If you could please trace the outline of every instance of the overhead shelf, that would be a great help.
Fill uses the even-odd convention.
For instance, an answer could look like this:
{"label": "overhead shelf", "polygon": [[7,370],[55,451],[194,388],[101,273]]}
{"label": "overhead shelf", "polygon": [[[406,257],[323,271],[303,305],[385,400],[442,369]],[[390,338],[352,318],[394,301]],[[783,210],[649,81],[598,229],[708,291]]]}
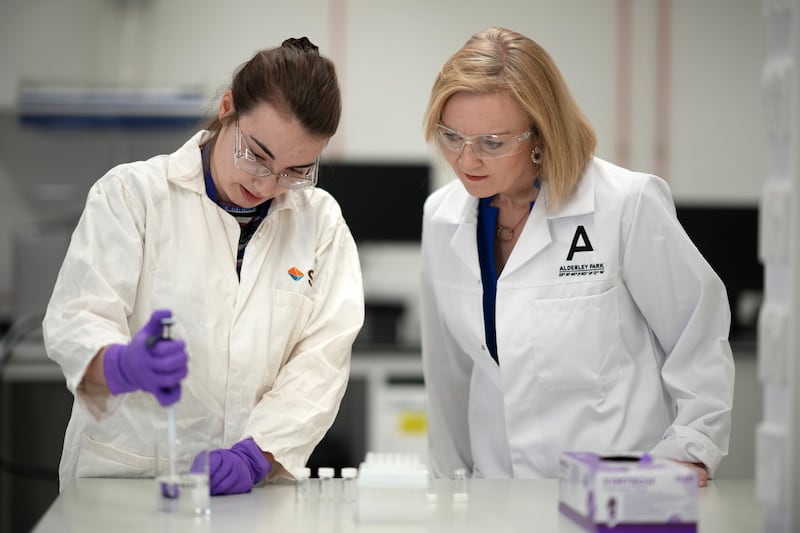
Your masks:
{"label": "overhead shelf", "polygon": [[24,124],[53,127],[185,127],[197,125],[205,116],[208,103],[206,94],[196,87],[143,88],[43,86],[21,86],[18,97],[19,121]]}

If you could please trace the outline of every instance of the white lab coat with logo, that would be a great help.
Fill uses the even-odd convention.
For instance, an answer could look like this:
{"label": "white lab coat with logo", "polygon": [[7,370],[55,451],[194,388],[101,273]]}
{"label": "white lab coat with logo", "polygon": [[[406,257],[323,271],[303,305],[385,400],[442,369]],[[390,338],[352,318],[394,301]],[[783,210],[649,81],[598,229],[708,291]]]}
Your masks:
{"label": "white lab coat with logo", "polygon": [[496,317],[498,365],[485,347],[481,281],[477,245],[477,201],[456,180],[432,194],[425,206],[422,246],[422,347],[429,417],[429,459],[434,476],[451,477],[455,468],[467,468],[477,477],[557,477],[560,452],[570,450],[605,452],[637,451],[705,464],[712,474],[727,451],[735,369],[727,337],[731,315],[724,286],[679,225],[668,185],[656,176],[631,172],[594,157],[587,166],[572,197],[556,210],[547,209],[547,182],[497,282]]}
{"label": "white lab coat with logo", "polygon": [[[206,194],[199,146],[209,133],[199,132],[175,153],[116,167],[94,184],[62,265],[43,325],[47,354],[60,365],[76,399],[66,433],[60,469],[61,489],[74,477],[113,476],[148,476],[153,474],[153,444],[165,431],[165,411],[151,394],[139,391],[114,397],[78,387],[89,364],[98,349],[112,343],[126,343],[147,322],[153,309],[170,308],[176,320],[172,335],[187,342],[189,374],[182,384],[182,399],[175,405],[179,435],[205,434],[213,447],[228,447],[249,435],[291,472],[304,464],[333,421],[347,385],[352,344],[363,322],[364,308],[360,267],[356,247],[336,201],[323,190],[289,192],[277,198],[247,246],[239,280],[235,268],[240,230],[237,221],[214,203]],[[296,279],[287,272],[294,267],[303,275]]]}

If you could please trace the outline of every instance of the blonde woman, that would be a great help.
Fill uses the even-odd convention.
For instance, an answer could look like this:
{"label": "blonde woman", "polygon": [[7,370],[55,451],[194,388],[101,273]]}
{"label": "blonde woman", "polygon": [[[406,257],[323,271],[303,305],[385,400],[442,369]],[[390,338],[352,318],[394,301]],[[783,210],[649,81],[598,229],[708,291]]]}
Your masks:
{"label": "blonde woman", "polygon": [[433,475],[450,477],[456,469],[467,469],[476,477],[557,477],[559,453],[569,450],[649,452],[694,466],[702,486],[727,452],[735,370],[728,341],[730,313],[724,285],[681,228],[667,184],[658,177],[621,168],[594,156],[596,137],[547,52],[530,38],[504,28],[490,28],[474,35],[445,63],[434,84],[425,118],[426,139],[436,144],[458,178],[432,194],[425,205],[422,242],[422,349],[429,414],[429,458]]}

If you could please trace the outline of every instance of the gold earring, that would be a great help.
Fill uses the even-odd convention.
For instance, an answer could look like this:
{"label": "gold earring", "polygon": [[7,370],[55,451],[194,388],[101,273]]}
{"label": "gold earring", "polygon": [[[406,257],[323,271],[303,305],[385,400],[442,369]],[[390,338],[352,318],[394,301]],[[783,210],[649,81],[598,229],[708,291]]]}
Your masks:
{"label": "gold earring", "polygon": [[534,165],[538,165],[541,164],[542,160],[542,153],[540,148],[535,146],[530,155],[531,160]]}

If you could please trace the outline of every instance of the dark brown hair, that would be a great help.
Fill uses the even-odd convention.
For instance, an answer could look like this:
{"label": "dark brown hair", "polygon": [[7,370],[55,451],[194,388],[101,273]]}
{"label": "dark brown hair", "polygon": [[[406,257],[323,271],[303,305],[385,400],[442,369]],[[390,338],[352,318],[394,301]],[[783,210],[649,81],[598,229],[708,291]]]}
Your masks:
{"label": "dark brown hair", "polygon": [[233,77],[231,88],[235,112],[223,119],[215,117],[204,127],[215,134],[220,131],[224,123],[229,123],[264,102],[272,104],[280,111],[297,119],[310,134],[328,138],[337,131],[341,114],[341,97],[334,65],[329,59],[320,55],[317,46],[305,37],[287,39],[278,47],[259,51],[248,61],[239,67]]}

